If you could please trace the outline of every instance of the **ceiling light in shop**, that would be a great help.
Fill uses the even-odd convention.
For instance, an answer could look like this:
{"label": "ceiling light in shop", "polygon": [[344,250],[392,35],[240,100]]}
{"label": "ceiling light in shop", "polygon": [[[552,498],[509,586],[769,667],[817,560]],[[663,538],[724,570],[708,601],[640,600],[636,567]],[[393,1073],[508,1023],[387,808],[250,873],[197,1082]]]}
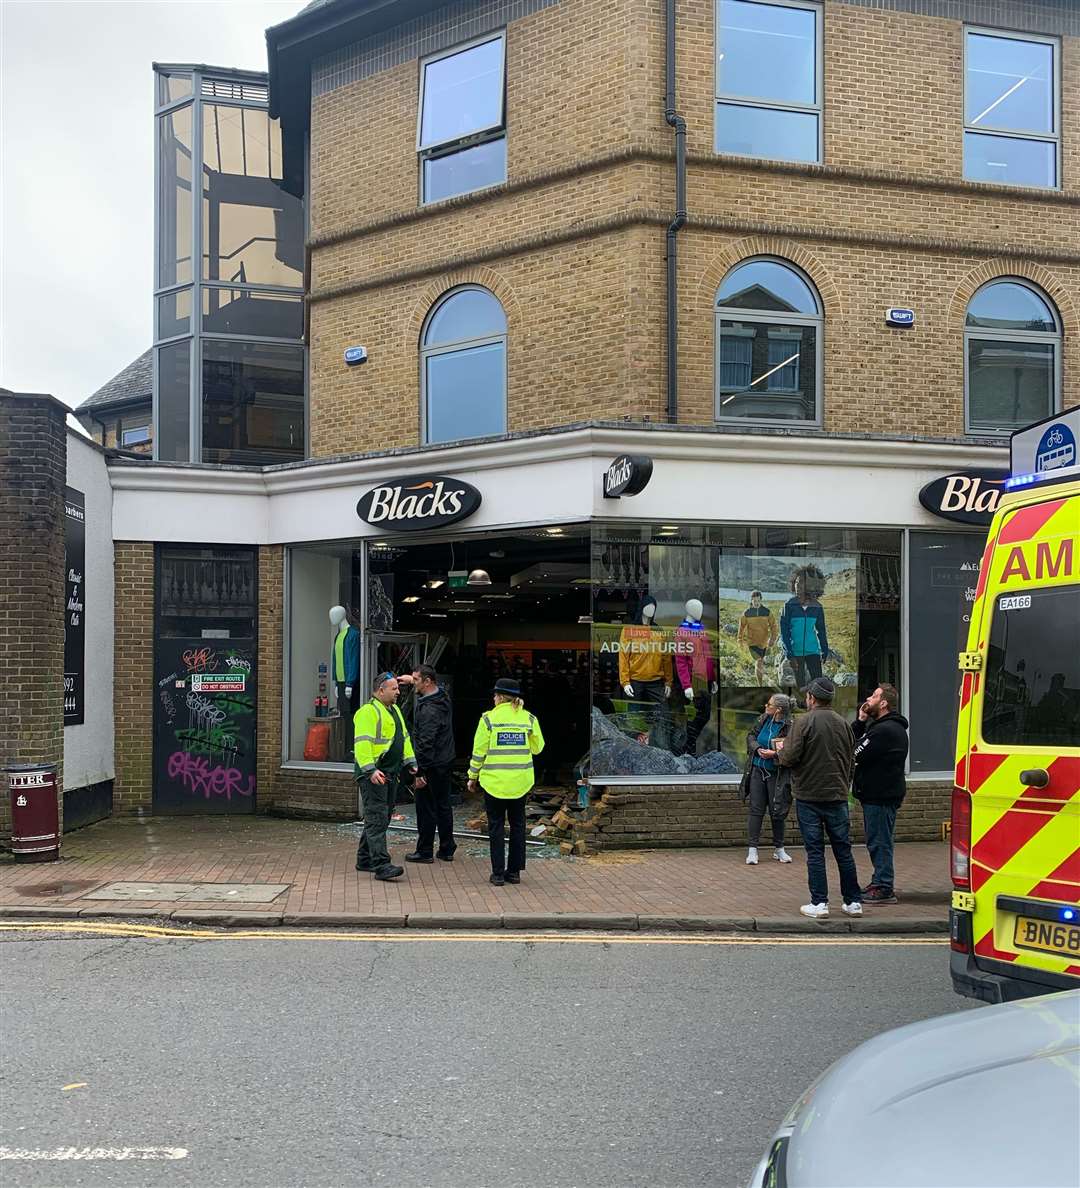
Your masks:
{"label": "ceiling light in shop", "polygon": [[474,606],[476,601],[471,599],[465,600],[455,599],[453,603],[457,606]]}
{"label": "ceiling light in shop", "polygon": [[553,527],[545,530],[545,534],[555,536],[564,534],[564,529],[560,527]]}
{"label": "ceiling light in shop", "polygon": [[448,616],[446,613],[434,612],[427,612],[427,617],[448,618]]}
{"label": "ceiling light in shop", "polygon": [[415,595],[411,595],[402,599],[403,603],[414,603],[420,601],[419,596]]}
{"label": "ceiling light in shop", "polygon": [[790,547],[806,547],[810,546],[814,543],[808,540],[802,541],[796,541],[791,543]]}
{"label": "ceiling light in shop", "polygon": [[469,573],[467,581],[467,585],[472,586],[488,586],[492,584],[492,580],[489,573],[486,570],[477,568]]}
{"label": "ceiling light in shop", "polygon": [[424,588],[431,589],[437,589],[441,587],[445,584],[445,580],[441,579],[432,579],[424,583]]}
{"label": "ceiling light in shop", "polygon": [[667,531],[678,531],[680,526],[676,525],[664,524],[659,526],[661,529]]}

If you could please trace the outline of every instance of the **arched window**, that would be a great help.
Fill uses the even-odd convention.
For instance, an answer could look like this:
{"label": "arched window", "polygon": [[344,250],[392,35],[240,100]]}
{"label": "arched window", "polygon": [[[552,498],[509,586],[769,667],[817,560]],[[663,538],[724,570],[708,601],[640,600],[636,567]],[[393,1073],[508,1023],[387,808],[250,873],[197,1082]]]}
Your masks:
{"label": "arched window", "polygon": [[1059,404],[1060,386],[1061,329],[1057,314],[1046,297],[1029,283],[1013,278],[991,281],[976,292],[968,305],[964,333],[966,430],[972,433],[1010,432],[1053,414]]}
{"label": "arched window", "polygon": [[823,321],[821,302],[809,281],[789,263],[762,257],[741,263],[726,276],[718,291],[716,301],[716,418],[770,423],[794,421],[820,424]]}
{"label": "arched window", "polygon": [[506,433],[506,315],[496,296],[479,287],[463,287],[447,293],[436,304],[429,315],[421,337],[421,371],[424,442],[429,444]]}

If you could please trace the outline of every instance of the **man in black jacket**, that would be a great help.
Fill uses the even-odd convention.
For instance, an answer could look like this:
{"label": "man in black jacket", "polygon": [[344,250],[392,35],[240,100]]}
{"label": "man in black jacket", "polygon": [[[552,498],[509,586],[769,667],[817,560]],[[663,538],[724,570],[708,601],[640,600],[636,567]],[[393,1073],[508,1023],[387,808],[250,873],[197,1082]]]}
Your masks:
{"label": "man in black jacket", "polygon": [[432,864],[436,828],[439,835],[438,859],[452,862],[456,846],[453,833],[453,815],[450,797],[452,769],[456,754],[452,720],[453,716],[451,698],[439,685],[436,670],[424,663],[414,672],[412,680],[415,696],[412,736],[419,772],[415,787],[418,839],[416,851],[405,856],[408,862]]}
{"label": "man in black jacket", "polygon": [[872,883],[862,891],[865,903],[895,903],[893,857],[896,814],[906,793],[905,766],[909,744],[907,719],[898,713],[899,696],[894,686],[884,684],[876,688],[860,707],[857,720],[852,725],[855,740],[853,789],[855,797],[862,803],[867,846],[874,868]]}

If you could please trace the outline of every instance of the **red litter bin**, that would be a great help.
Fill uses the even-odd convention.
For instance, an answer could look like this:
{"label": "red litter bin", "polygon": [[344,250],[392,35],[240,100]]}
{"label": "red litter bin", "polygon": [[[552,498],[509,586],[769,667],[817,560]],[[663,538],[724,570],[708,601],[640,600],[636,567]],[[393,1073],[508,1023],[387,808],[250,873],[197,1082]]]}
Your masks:
{"label": "red litter bin", "polygon": [[11,849],[17,862],[42,862],[59,860],[60,832],[57,791],[57,764],[21,764],[4,767],[8,777],[11,819]]}

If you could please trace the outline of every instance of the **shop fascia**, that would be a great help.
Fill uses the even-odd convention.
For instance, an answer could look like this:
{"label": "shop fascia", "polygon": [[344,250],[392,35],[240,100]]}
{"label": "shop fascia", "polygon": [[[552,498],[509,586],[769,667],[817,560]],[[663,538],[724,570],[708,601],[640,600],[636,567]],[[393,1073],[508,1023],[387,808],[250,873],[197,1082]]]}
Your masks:
{"label": "shop fascia", "polygon": [[[118,540],[262,545],[381,539],[423,531],[447,535],[604,520],[679,524],[776,523],[896,527],[938,526],[947,509],[962,499],[971,525],[988,522],[991,474],[1003,470],[1000,448],[854,439],[587,427],[495,442],[466,443],[451,448],[239,472],[205,467],[176,468],[157,464],[114,464],[109,470],[114,493],[114,537]],[[919,492],[938,481],[957,478],[936,510],[919,504]],[[643,459],[652,463],[651,475],[637,492],[614,492],[624,480],[640,479]],[[436,486],[409,492],[401,479],[432,479]],[[357,504],[372,492],[374,518],[357,515]],[[977,477],[981,486],[962,489],[965,475]]]}

